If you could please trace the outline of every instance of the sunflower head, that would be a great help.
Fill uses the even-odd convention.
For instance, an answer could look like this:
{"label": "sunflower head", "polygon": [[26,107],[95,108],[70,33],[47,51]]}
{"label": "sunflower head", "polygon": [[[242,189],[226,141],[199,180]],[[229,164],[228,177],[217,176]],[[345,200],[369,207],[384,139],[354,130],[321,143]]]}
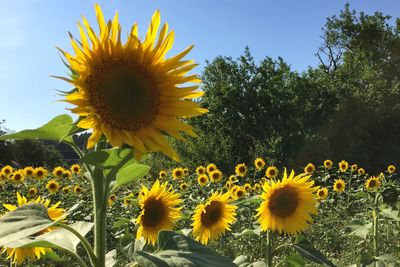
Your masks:
{"label": "sunflower head", "polygon": [[65,178],[71,179],[72,178],[72,174],[70,170],[66,170],[64,171],[62,176]]}
{"label": "sunflower head", "polygon": [[197,176],[198,174],[199,176],[205,174],[206,172],[206,168],[203,166],[198,166],[196,169]]}
{"label": "sunflower head", "polygon": [[30,188],[28,191],[28,195],[31,197],[33,197],[37,195],[37,189],[34,187]]}
{"label": "sunflower head", "polygon": [[70,169],[73,174],[78,175],[80,174],[81,170],[81,168],[79,164],[73,164]]}
{"label": "sunflower head", "polygon": [[328,189],[325,187],[321,187],[323,188],[319,188],[316,193],[317,198],[320,200],[326,199],[328,196]]}
{"label": "sunflower head", "polygon": [[70,186],[66,186],[62,188],[62,192],[65,194],[68,194],[71,190]]}
{"label": "sunflower head", "polygon": [[344,180],[340,179],[335,179],[333,187],[333,190],[338,193],[341,193],[345,191],[345,188],[346,184]]}
{"label": "sunflower head", "polygon": [[160,21],[160,11],[155,11],[144,41],[139,38],[137,23],[133,26],[124,44],[121,39],[122,32],[117,13],[111,21],[106,21],[99,5],[95,5],[96,14],[100,33],[96,34],[85,18],[83,18],[83,28],[79,22],[80,41],[71,36],[71,42],[75,55],[62,51],[67,61],[68,66],[75,75],[71,79],[60,77],[73,85],[77,89],[66,95],[65,101],[76,106],[70,110],[81,117],[77,127],[94,130],[87,143],[88,148],[93,147],[100,139],[104,135],[112,146],[119,147],[126,144],[134,148],[136,158],[150,151],[161,152],[177,160],[178,156],[169,143],[164,134],[168,135],[180,140],[185,140],[181,133],[195,136],[192,127],[184,123],[181,119],[200,115],[208,111],[196,103],[187,100],[199,97],[202,93],[196,85],[184,86],[188,82],[196,84],[201,81],[193,74],[186,75],[197,65],[192,60],[183,61],[182,58],[189,53],[193,46],[189,47],[182,52],[170,58],[166,58],[166,54],[172,47],[174,40],[174,31],[169,32],[167,23],[159,31]]}
{"label": "sunflower head", "polygon": [[45,168],[41,167],[37,167],[36,169],[35,167],[35,174],[34,172],[35,179],[40,180],[41,180],[47,177],[48,173],[48,172]]}
{"label": "sunflower head", "polygon": [[352,164],[351,166],[351,170],[352,172],[356,172],[358,169],[358,165],[356,164]]}
{"label": "sunflower head", "polygon": [[264,167],[266,163],[265,162],[262,158],[256,158],[254,161],[254,165],[257,171],[261,171]]}
{"label": "sunflower head", "polygon": [[196,208],[192,217],[193,235],[197,241],[199,241],[204,244],[207,244],[210,240],[214,240],[218,238],[228,230],[230,232],[231,226],[236,220],[236,211],[237,207],[231,204],[230,203],[230,192],[224,194],[216,192],[214,192],[205,204],[199,204]]}
{"label": "sunflower head", "polygon": [[339,168],[342,173],[346,172],[349,166],[348,162],[344,160],[343,159],[340,163],[339,161]]}
{"label": "sunflower head", "polygon": [[324,161],[324,166],[327,170],[328,169],[332,168],[333,164],[332,160],[330,160],[328,159]]}
{"label": "sunflower head", "polygon": [[25,178],[24,171],[22,170],[18,170],[11,174],[10,177],[10,178],[13,183],[18,184],[22,184],[24,182]]}
{"label": "sunflower head", "polygon": [[306,167],[305,165],[304,172],[304,173],[310,175],[314,173],[315,169],[315,165],[311,163],[308,163]]}
{"label": "sunflower head", "polygon": [[239,176],[244,177],[246,175],[247,171],[247,166],[243,163],[236,165],[235,170],[236,175]]}
{"label": "sunflower head", "polygon": [[249,193],[251,192],[252,188],[252,186],[248,183],[246,183],[243,187],[246,192]]}
{"label": "sunflower head", "polygon": [[184,182],[180,184],[179,187],[180,189],[184,191],[188,189],[188,184]]}
{"label": "sunflower head", "polygon": [[222,172],[220,170],[216,170],[214,171],[209,174],[210,178],[211,181],[214,182],[218,182],[222,180],[222,176],[223,176]]}
{"label": "sunflower head", "polygon": [[172,172],[173,179],[177,180],[181,180],[184,176],[184,169],[180,167],[176,167],[178,168],[174,168]]}
{"label": "sunflower head", "polygon": [[150,190],[146,187],[142,185],[142,189],[143,194],[139,196],[139,202],[141,210],[140,215],[136,218],[136,222],[139,226],[137,233],[137,239],[139,239],[143,236],[146,242],[148,242],[154,245],[156,243],[158,232],[162,230],[172,230],[174,227],[177,221],[181,216],[181,208],[177,207],[181,202],[180,196],[172,190],[172,187],[168,187],[167,183],[161,184],[158,179]]}
{"label": "sunflower head", "polygon": [[269,166],[266,171],[265,173],[266,177],[268,177],[270,179],[275,179],[273,178],[277,177],[278,173],[278,171],[277,167],[273,166]]}
{"label": "sunflower head", "polygon": [[203,175],[199,175],[197,179],[200,186],[204,186],[208,183],[209,179],[207,175],[205,174],[201,174]]}
{"label": "sunflower head", "polygon": [[380,187],[381,183],[380,179],[376,177],[371,177],[365,182],[365,186],[367,190],[371,191],[375,190]]}
{"label": "sunflower head", "polygon": [[316,201],[314,193],[317,189],[312,181],[309,181],[310,176],[306,176],[305,174],[295,175],[293,170],[289,176],[285,170],[282,180],[271,180],[263,185],[264,192],[261,196],[263,201],[257,211],[258,221],[260,224],[263,231],[272,230],[276,230],[280,233],[291,235],[295,235],[306,229],[313,220],[311,215],[317,215]]}
{"label": "sunflower head", "polygon": [[7,177],[9,177],[14,171],[13,167],[9,166],[11,165],[7,165],[5,166],[1,169],[1,173]]}
{"label": "sunflower head", "polygon": [[74,193],[79,194],[81,194],[83,192],[83,188],[79,185],[75,185],[77,186],[74,186]]}
{"label": "sunflower head", "polygon": [[109,198],[108,199],[108,206],[111,207],[117,198],[118,197],[114,194],[110,194]]}
{"label": "sunflower head", "polygon": [[185,168],[183,169],[184,175],[187,175],[189,173],[189,169],[187,168]]}
{"label": "sunflower head", "polygon": [[237,181],[237,177],[234,175],[230,175],[229,177],[229,181],[233,183]]}
{"label": "sunflower head", "polygon": [[33,167],[29,166],[28,166],[24,168],[24,175],[27,177],[33,177],[35,169]]}
{"label": "sunflower head", "polygon": [[358,171],[359,176],[360,175],[364,175],[365,173],[365,172],[364,168],[359,168]]}
{"label": "sunflower head", "polygon": [[255,185],[254,183],[253,190],[257,192],[258,191],[262,188],[260,184],[258,183],[256,183]]}
{"label": "sunflower head", "polygon": [[206,168],[208,173],[210,174],[212,172],[218,169],[216,165],[212,163],[210,164],[208,164]]}
{"label": "sunflower head", "polygon": [[65,170],[63,167],[57,166],[59,167],[56,167],[54,168],[52,174],[53,172],[53,176],[55,176],[57,178],[62,178]]}
{"label": "sunflower head", "polygon": [[396,167],[393,165],[389,165],[387,168],[387,170],[389,174],[393,174],[396,170]]}
{"label": "sunflower head", "polygon": [[58,192],[60,187],[59,183],[55,180],[53,179],[47,182],[49,183],[46,184],[46,188],[47,188],[49,192],[53,194]]}
{"label": "sunflower head", "polygon": [[239,199],[245,196],[246,196],[246,192],[248,191],[243,188],[238,186],[236,189],[235,191],[234,189],[233,195],[233,199]]}

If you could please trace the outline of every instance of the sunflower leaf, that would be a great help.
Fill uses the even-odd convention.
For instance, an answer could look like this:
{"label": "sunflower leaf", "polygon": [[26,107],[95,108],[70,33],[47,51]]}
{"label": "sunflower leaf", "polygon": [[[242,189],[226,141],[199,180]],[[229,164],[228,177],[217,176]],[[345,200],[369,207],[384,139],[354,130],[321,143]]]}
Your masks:
{"label": "sunflower leaf", "polygon": [[364,222],[360,220],[354,220],[346,227],[351,231],[348,235],[354,236],[358,236],[364,239],[366,239],[367,235],[372,227],[372,222],[368,223],[369,224],[364,224]]}
{"label": "sunflower leaf", "polygon": [[124,158],[130,154],[131,154],[133,158],[133,153],[132,149],[128,148],[113,148],[109,149],[105,149],[100,151],[95,151],[87,153],[81,160],[85,163],[104,169],[111,169],[124,159]]}
{"label": "sunflower leaf", "polygon": [[291,254],[286,256],[283,262],[285,263],[285,266],[292,267],[300,267],[305,266],[306,263],[303,257],[299,254],[295,253],[296,254]]}
{"label": "sunflower leaf", "polygon": [[314,248],[314,247],[304,236],[300,235],[296,237],[296,242],[292,245],[295,250],[305,258],[309,260],[326,266],[335,267],[335,265],[324,256],[321,252]]}
{"label": "sunflower leaf", "polygon": [[12,139],[16,140],[31,139],[41,139],[57,141],[63,141],[69,143],[73,143],[72,137],[67,135],[67,134],[72,126],[73,121],[71,117],[67,114],[63,114],[56,117],[44,125],[36,129],[23,130],[19,132],[0,136],[0,140],[8,140]]}
{"label": "sunflower leaf", "polygon": [[150,168],[149,166],[141,164],[137,164],[128,162],[128,164],[125,164],[117,173],[116,178],[116,182],[113,188],[113,190],[117,189],[117,188],[134,181],[144,177],[149,172]]}
{"label": "sunflower leaf", "polygon": [[134,257],[139,266],[150,267],[185,266],[211,266],[215,267],[224,266],[238,266],[228,259],[222,256],[205,246],[204,246],[190,238],[172,231],[160,231],[158,237],[158,250],[154,253],[150,253],[142,251],[139,251],[135,253]]}
{"label": "sunflower leaf", "polygon": [[248,257],[244,255],[239,255],[233,262],[233,263],[240,267],[265,267],[267,266],[266,262],[262,261],[253,262],[255,263],[249,261]]}

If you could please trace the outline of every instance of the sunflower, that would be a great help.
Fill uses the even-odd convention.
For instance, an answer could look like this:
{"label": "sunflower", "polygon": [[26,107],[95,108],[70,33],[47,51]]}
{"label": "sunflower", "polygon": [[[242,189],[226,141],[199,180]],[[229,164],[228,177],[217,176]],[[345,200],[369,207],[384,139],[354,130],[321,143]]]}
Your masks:
{"label": "sunflower", "polygon": [[52,172],[53,176],[57,177],[58,178],[62,178],[65,170],[63,167],[57,166],[59,167],[55,167]]}
{"label": "sunflower", "polygon": [[36,196],[38,191],[37,190],[35,187],[33,187],[28,190],[28,194],[31,198],[32,197]]}
{"label": "sunflower", "polygon": [[83,192],[83,188],[79,185],[75,185],[73,191],[74,189],[74,193],[79,194],[81,194]]}
{"label": "sunflower", "polygon": [[376,189],[380,186],[381,182],[379,178],[375,177],[370,177],[365,183],[365,185],[366,189],[371,191]]}
{"label": "sunflower", "polygon": [[163,170],[159,172],[159,178],[161,179],[165,179],[167,176],[167,172]]}
{"label": "sunflower", "polygon": [[321,200],[326,199],[328,195],[328,189],[325,187],[321,187],[323,188],[319,188],[316,193],[317,198]]}
{"label": "sunflower", "polygon": [[334,191],[340,193],[345,191],[345,188],[346,184],[344,180],[340,179],[335,179],[334,183],[333,188]]}
{"label": "sunflower", "polygon": [[262,158],[256,158],[254,162],[254,165],[257,171],[261,171],[264,167],[266,163],[265,162]]}
{"label": "sunflower", "polygon": [[232,183],[237,181],[237,177],[234,175],[230,175],[229,177],[229,181],[232,182]]}
{"label": "sunflower", "polygon": [[214,240],[218,238],[227,231],[231,231],[230,227],[236,220],[236,212],[237,206],[230,204],[230,192],[224,194],[216,192],[214,192],[205,204],[199,204],[196,208],[192,217],[193,235],[197,241],[199,241],[203,244],[207,244],[210,240]]}
{"label": "sunflower", "polygon": [[245,196],[246,194],[246,192],[248,191],[243,188],[238,186],[234,192],[234,199],[239,199]]}
{"label": "sunflower", "polygon": [[142,185],[142,191],[144,194],[139,197],[139,201],[141,212],[135,221],[139,226],[137,233],[137,239],[139,239],[143,236],[146,242],[148,242],[154,245],[156,243],[158,232],[162,230],[172,230],[176,224],[177,220],[181,218],[181,208],[177,207],[181,202],[180,196],[173,191],[171,187],[167,187],[167,183],[161,184],[158,179],[149,191],[146,187]]}
{"label": "sunflower", "polygon": [[200,186],[204,186],[208,183],[209,179],[207,175],[203,174],[204,175],[199,175],[197,179],[198,182]]}
{"label": "sunflower", "polygon": [[244,190],[248,193],[251,192],[252,188],[252,186],[248,183],[247,183],[243,186]]}
{"label": "sunflower", "polygon": [[70,186],[66,186],[62,188],[62,192],[65,194],[68,194],[71,190]]}
{"label": "sunflower", "polygon": [[114,194],[110,194],[109,198],[108,199],[108,206],[111,207],[117,198],[118,197]]}
{"label": "sunflower", "polygon": [[315,165],[311,163],[308,163],[306,167],[304,169],[304,173],[309,175],[313,174],[313,173],[315,170]]}
{"label": "sunflower", "polygon": [[278,174],[278,169],[274,166],[269,166],[266,171],[265,174],[269,179],[274,179]]}
{"label": "sunflower", "polygon": [[132,205],[133,202],[132,197],[133,196],[128,196],[124,197],[123,201],[123,205],[124,207],[128,207]]}
{"label": "sunflower", "polygon": [[344,173],[345,172],[346,172],[349,166],[348,162],[344,160],[343,160],[339,163],[339,167],[340,171]]}
{"label": "sunflower", "polygon": [[34,171],[35,171],[33,167],[29,166],[28,166],[23,169],[24,173],[25,176],[28,177],[33,177],[34,173]]}
{"label": "sunflower", "polygon": [[332,160],[330,160],[328,159],[324,161],[324,166],[326,169],[330,169],[333,165],[333,164]]}
{"label": "sunflower", "polygon": [[264,192],[261,196],[263,201],[257,211],[258,221],[260,224],[263,231],[272,230],[277,230],[282,233],[289,235],[295,235],[306,229],[313,220],[311,215],[317,215],[316,201],[314,193],[317,189],[312,181],[309,181],[310,175],[301,174],[296,176],[295,175],[293,170],[288,177],[286,170],[282,179],[277,181],[272,180],[268,183],[264,183],[263,188]]}
{"label": "sunflower", "polygon": [[36,169],[35,167],[35,174],[34,172],[35,179],[40,180],[45,178],[46,177],[47,177],[48,172],[45,168],[41,167],[37,167]]}
{"label": "sunflower", "polygon": [[[37,247],[17,248],[10,248],[4,247],[0,252],[7,254],[7,259],[11,259],[12,263],[22,264],[25,260],[27,258],[31,260],[39,259],[48,252],[52,252],[50,248]],[[47,200],[40,197],[34,200],[28,202],[26,198],[22,196],[17,192],[17,198],[18,206],[13,205],[9,204],[2,204],[8,211],[13,211],[19,207],[29,203],[36,203],[44,205],[47,209],[47,212],[50,219],[54,221],[58,220],[64,216],[65,210],[57,207],[62,203],[58,202],[54,205],[50,207],[50,200]],[[37,234],[40,234],[52,231],[55,228],[50,227],[43,230]]]}
{"label": "sunflower", "polygon": [[78,175],[80,174],[81,170],[81,168],[79,164],[73,164],[70,169],[73,174]]}
{"label": "sunflower", "polygon": [[71,179],[72,178],[72,174],[70,170],[65,170],[63,174],[63,177],[66,178]]}
{"label": "sunflower", "polygon": [[58,192],[60,187],[59,183],[55,180],[53,179],[47,182],[49,183],[46,184],[46,188],[47,188],[49,192],[53,194]]}
{"label": "sunflower", "polygon": [[173,169],[172,173],[173,179],[178,180],[182,179],[184,176],[184,169],[180,167],[176,167],[178,168]]}
{"label": "sunflower", "polygon": [[14,171],[13,167],[9,166],[11,165],[7,165],[5,166],[1,169],[1,173],[7,177],[9,177]]}
{"label": "sunflower", "polygon": [[202,175],[206,173],[206,168],[203,166],[199,166],[196,168],[196,172],[199,176]]}
{"label": "sunflower", "polygon": [[187,168],[185,168],[183,169],[184,175],[187,175],[189,173],[189,169]]}
{"label": "sunflower", "polygon": [[209,174],[210,178],[211,181],[214,182],[218,182],[222,180],[222,175],[223,175],[221,171],[220,170],[216,170],[214,171]]}
{"label": "sunflower", "polygon": [[184,191],[188,189],[188,184],[184,182],[180,184],[179,188]]}
{"label": "sunflower", "polygon": [[191,85],[183,87],[187,82],[194,83],[200,82],[196,74],[185,75],[197,65],[191,60],[185,61],[181,60],[194,46],[189,47],[177,55],[170,58],[165,58],[166,54],[172,47],[174,39],[174,31],[168,33],[168,24],[164,25],[159,32],[160,20],[160,14],[157,10],[153,16],[144,41],[140,40],[137,24],[134,24],[124,44],[121,39],[121,29],[117,13],[112,21],[105,21],[100,6],[96,4],[95,9],[100,32],[96,34],[85,18],[83,18],[84,27],[78,24],[81,40],[76,40],[71,36],[71,42],[75,55],[62,51],[74,75],[72,79],[60,77],[78,89],[67,95],[65,101],[77,106],[70,110],[81,117],[78,127],[85,129],[94,129],[88,141],[87,147],[92,148],[104,134],[112,146],[117,147],[127,144],[134,148],[136,159],[140,158],[142,154],[152,151],[159,151],[178,160],[178,156],[162,133],[184,141],[181,131],[191,136],[195,136],[192,127],[184,123],[181,119],[200,115],[208,112],[196,103],[187,100],[200,97],[203,92],[197,90],[198,86]]}
{"label": "sunflower", "polygon": [[210,174],[212,172],[218,169],[216,165],[212,163],[210,164],[208,164],[206,168],[208,173]]}
{"label": "sunflower", "polygon": [[396,168],[394,165],[389,165],[387,168],[387,172],[388,170],[389,174],[393,174],[395,172]]}
{"label": "sunflower", "polygon": [[255,183],[257,184],[254,184],[253,189],[255,191],[259,191],[261,189],[261,185],[259,183]]}
{"label": "sunflower", "polygon": [[230,189],[232,188],[233,184],[232,182],[228,181],[225,183],[225,188],[229,190]]}
{"label": "sunflower", "polygon": [[352,164],[351,166],[351,170],[352,172],[356,172],[358,168],[358,165],[356,164]]}
{"label": "sunflower", "polygon": [[364,175],[365,173],[365,172],[364,168],[359,168],[358,171],[359,176],[360,175]]}
{"label": "sunflower", "polygon": [[16,184],[22,184],[24,182],[25,178],[24,171],[22,170],[18,170],[16,171],[11,175],[10,176],[11,181]]}
{"label": "sunflower", "polygon": [[238,176],[244,177],[246,175],[247,171],[247,166],[243,163],[236,165],[235,170],[235,174]]}

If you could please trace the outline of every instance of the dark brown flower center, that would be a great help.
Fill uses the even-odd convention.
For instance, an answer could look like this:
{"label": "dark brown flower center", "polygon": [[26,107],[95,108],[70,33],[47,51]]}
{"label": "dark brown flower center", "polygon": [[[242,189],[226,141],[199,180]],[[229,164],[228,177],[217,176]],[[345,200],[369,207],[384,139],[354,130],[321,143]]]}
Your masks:
{"label": "dark brown flower center", "polygon": [[370,180],[369,185],[371,187],[375,187],[377,184],[376,180]]}
{"label": "dark brown flower center", "polygon": [[166,214],[165,210],[164,205],[161,201],[153,198],[148,200],[147,200],[144,206],[143,225],[149,227],[153,227],[160,224],[163,220],[164,219]]}
{"label": "dark brown flower center", "polygon": [[63,171],[61,170],[57,170],[56,172],[56,176],[60,176],[63,175]]}
{"label": "dark brown flower center", "polygon": [[205,209],[205,213],[204,211],[201,215],[201,221],[204,226],[209,227],[211,226],[220,220],[222,216],[223,205],[221,202],[217,201],[212,201]]}
{"label": "dark brown flower center", "polygon": [[53,190],[57,188],[56,184],[54,183],[50,183],[49,185],[49,189]]}
{"label": "dark brown flower center", "polygon": [[239,168],[239,172],[242,173],[243,173],[247,170],[246,169],[244,166],[240,166]]}
{"label": "dark brown flower center", "polygon": [[342,183],[337,183],[336,186],[337,189],[342,189]]}
{"label": "dark brown flower center", "polygon": [[283,218],[290,216],[294,213],[299,204],[299,198],[297,190],[288,185],[284,187],[279,189],[278,189],[272,193],[269,203],[268,207],[271,213],[276,216]]}

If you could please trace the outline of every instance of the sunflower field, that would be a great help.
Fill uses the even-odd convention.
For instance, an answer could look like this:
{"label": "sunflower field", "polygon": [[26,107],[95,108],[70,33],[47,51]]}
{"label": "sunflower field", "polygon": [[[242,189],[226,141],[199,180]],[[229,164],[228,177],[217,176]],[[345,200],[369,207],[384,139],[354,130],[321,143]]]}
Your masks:
{"label": "sunflower field", "polygon": [[[126,40],[121,39],[122,30],[117,13],[110,21],[105,19],[100,6],[96,3],[95,10],[99,31],[94,30],[85,17],[78,24],[79,38],[69,34],[73,53],[59,48],[69,73],[67,77],[57,77],[72,86],[71,91],[62,93],[62,101],[72,105],[71,112],[78,118],[74,121],[68,114],[59,115],[40,128],[1,135],[0,141],[9,142],[38,139],[62,143],[73,149],[79,158],[76,162],[53,167],[0,163],[0,266],[80,266],[84,267],[141,266],[237,266],[241,267],[306,266],[400,266],[400,180],[397,162],[387,162],[384,169],[368,173],[369,167],[348,160],[334,161],[327,157],[322,160],[288,168],[262,153],[254,153],[252,160],[236,161],[232,155],[229,164],[235,168],[222,167],[212,159],[207,159],[199,164],[185,164],[175,146],[177,141],[189,143],[196,136],[195,129],[189,124],[213,109],[197,101],[205,95],[198,85],[201,81],[198,75],[191,72],[198,64],[185,58],[194,46],[189,47],[174,56],[166,57],[174,42],[174,33],[165,22],[162,26],[159,10],[154,13],[144,39],[139,37],[137,23],[129,30]],[[86,131],[90,134],[85,148],[80,147],[73,137]],[[171,164],[161,164],[153,152],[166,156]]]}

